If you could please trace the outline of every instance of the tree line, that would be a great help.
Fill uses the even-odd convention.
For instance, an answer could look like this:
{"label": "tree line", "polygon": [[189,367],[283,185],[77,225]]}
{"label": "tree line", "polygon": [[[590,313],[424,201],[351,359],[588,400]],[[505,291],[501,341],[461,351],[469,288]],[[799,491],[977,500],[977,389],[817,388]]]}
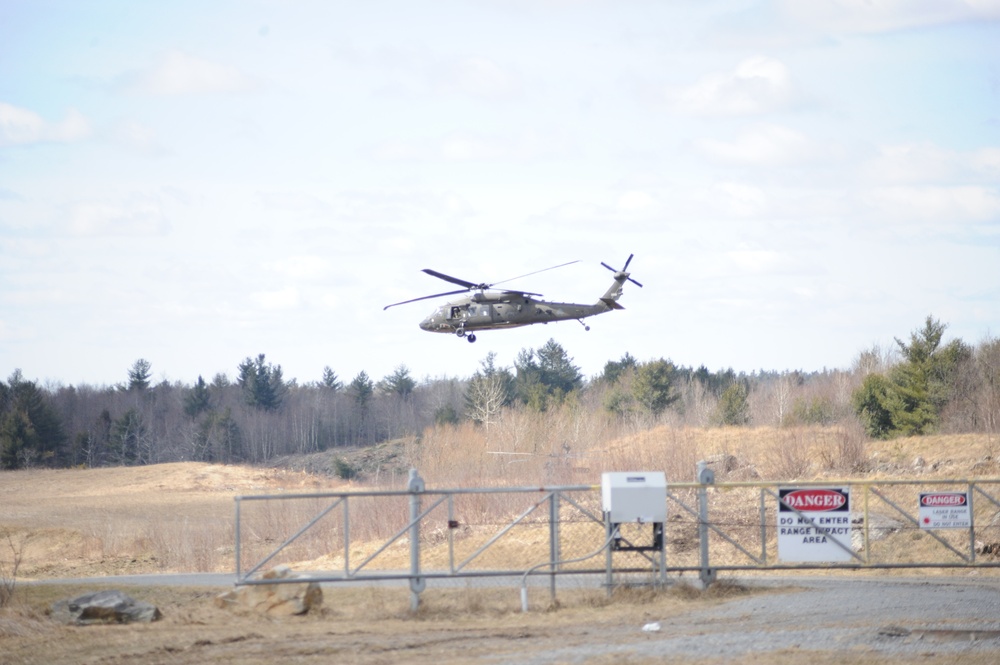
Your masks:
{"label": "tree line", "polygon": [[508,366],[500,363],[495,353],[488,353],[470,378],[414,378],[404,363],[376,382],[363,370],[346,383],[327,365],[320,381],[301,384],[261,354],[239,362],[232,379],[223,373],[189,384],[151,381],[152,364],[139,358],[126,372],[127,380],[117,386],[40,386],[16,369],[0,387],[0,469],[40,466],[76,466],[139,465],[182,460],[263,464],[279,456],[366,445],[471,421],[489,431],[512,413],[566,412],[598,417],[636,430],[664,423],[686,426],[778,426],[847,424],[861,426],[872,437],[884,438],[948,431],[996,431],[1000,417],[1000,340],[987,339],[975,347],[956,339],[944,344],[946,325],[929,316],[924,325],[889,349],[874,348],[861,352],[851,369],[812,372],[764,371],[746,373],[679,366],[664,357],[641,361],[628,354],[606,363],[601,374],[587,381],[565,348],[553,339],[537,349],[522,349]]}

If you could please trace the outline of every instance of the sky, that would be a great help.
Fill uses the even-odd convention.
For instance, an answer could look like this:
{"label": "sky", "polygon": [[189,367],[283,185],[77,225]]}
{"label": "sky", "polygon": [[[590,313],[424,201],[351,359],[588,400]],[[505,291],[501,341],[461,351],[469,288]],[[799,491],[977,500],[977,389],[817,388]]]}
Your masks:
{"label": "sky", "polygon": [[[1000,335],[1000,0],[552,0],[406,1],[210,0],[140,3],[129,0],[0,0],[0,379],[19,369],[25,378],[54,385],[110,385],[124,381],[137,358],[150,361],[154,380],[189,383],[224,372],[232,379],[241,360],[261,354],[301,384],[318,381],[328,365],[346,384],[362,370],[376,381],[404,365],[417,380],[471,376],[490,352],[509,367],[519,352],[556,340],[588,378],[624,355],[734,371],[848,369],[863,349],[891,347],[934,316],[970,345]],[[619,269],[633,253],[630,271],[643,288],[627,283],[619,310],[588,319],[589,331],[575,321],[480,333],[476,343],[420,330],[418,324],[442,299],[383,309],[384,305],[455,288],[420,271],[429,268],[476,283],[492,283],[571,261],[579,262],[504,284],[562,302],[594,303],[612,282],[601,261]]]}

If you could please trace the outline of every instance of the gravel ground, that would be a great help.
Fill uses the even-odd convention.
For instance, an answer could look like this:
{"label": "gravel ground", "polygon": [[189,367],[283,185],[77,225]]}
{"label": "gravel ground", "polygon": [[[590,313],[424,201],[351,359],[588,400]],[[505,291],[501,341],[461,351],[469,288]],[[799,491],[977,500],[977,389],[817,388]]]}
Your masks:
{"label": "gravel ground", "polygon": [[[524,662],[534,665],[581,662],[600,656],[622,659],[680,657],[696,659],[730,659],[752,653],[766,653],[784,650],[849,652],[898,657],[953,654],[981,654],[984,662],[1000,662],[1000,581],[971,582],[967,580],[917,580],[797,579],[792,582],[797,589],[787,593],[757,594],[660,623],[660,631],[648,632],[635,625],[633,635],[609,635],[606,645],[584,644],[559,648],[533,655]],[[767,583],[756,579],[748,584]]]}

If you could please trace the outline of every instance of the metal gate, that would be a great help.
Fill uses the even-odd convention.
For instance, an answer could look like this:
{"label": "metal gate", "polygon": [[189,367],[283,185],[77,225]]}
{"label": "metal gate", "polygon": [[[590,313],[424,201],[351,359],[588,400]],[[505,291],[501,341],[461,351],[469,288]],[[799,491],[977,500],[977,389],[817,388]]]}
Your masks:
{"label": "metal gate", "polygon": [[[414,470],[406,490],[238,496],[235,500],[235,568],[237,585],[281,583],[258,576],[267,565],[289,564],[321,583],[408,581],[414,608],[428,581],[467,578],[539,584],[546,582],[554,598],[558,580],[567,576],[605,576],[608,589],[619,581],[665,583],[667,574],[695,573],[706,586],[721,572],[737,572],[818,569],[999,568],[1000,560],[1000,479],[901,480],[849,479],[802,482],[716,482],[712,471],[700,462],[695,483],[668,483],[667,513],[662,552],[637,551],[611,552],[609,531],[602,512],[600,485],[494,488],[428,489]],[[809,515],[780,497],[787,491],[845,487],[851,496],[849,540],[841,544],[844,561],[791,561],[781,556],[779,511],[790,511],[799,523]],[[940,529],[921,523],[919,496],[930,493],[962,494],[966,498],[967,527]],[[626,524],[614,535],[628,543],[642,543],[649,525]]]}

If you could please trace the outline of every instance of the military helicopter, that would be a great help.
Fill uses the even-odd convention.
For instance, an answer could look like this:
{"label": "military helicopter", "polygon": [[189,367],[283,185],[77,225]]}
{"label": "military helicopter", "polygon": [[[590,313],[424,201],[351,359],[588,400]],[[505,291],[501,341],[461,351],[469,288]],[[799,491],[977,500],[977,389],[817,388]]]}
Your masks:
{"label": "military helicopter", "polygon": [[518,290],[492,289],[495,285],[579,262],[573,261],[491,284],[470,282],[429,269],[422,271],[443,280],[463,287],[462,289],[425,296],[387,305],[384,309],[423,300],[465,293],[470,295],[448,302],[439,307],[419,324],[421,329],[431,332],[452,333],[473,343],[477,340],[475,331],[511,328],[556,321],[577,320],[588,332],[591,328],[582,322],[584,318],[623,308],[618,302],[625,282],[629,281],[642,288],[642,284],[631,278],[628,267],[634,255],[630,254],[622,269],[618,271],[602,261],[601,265],[614,273],[614,282],[595,304],[558,303],[535,299],[543,294]]}

